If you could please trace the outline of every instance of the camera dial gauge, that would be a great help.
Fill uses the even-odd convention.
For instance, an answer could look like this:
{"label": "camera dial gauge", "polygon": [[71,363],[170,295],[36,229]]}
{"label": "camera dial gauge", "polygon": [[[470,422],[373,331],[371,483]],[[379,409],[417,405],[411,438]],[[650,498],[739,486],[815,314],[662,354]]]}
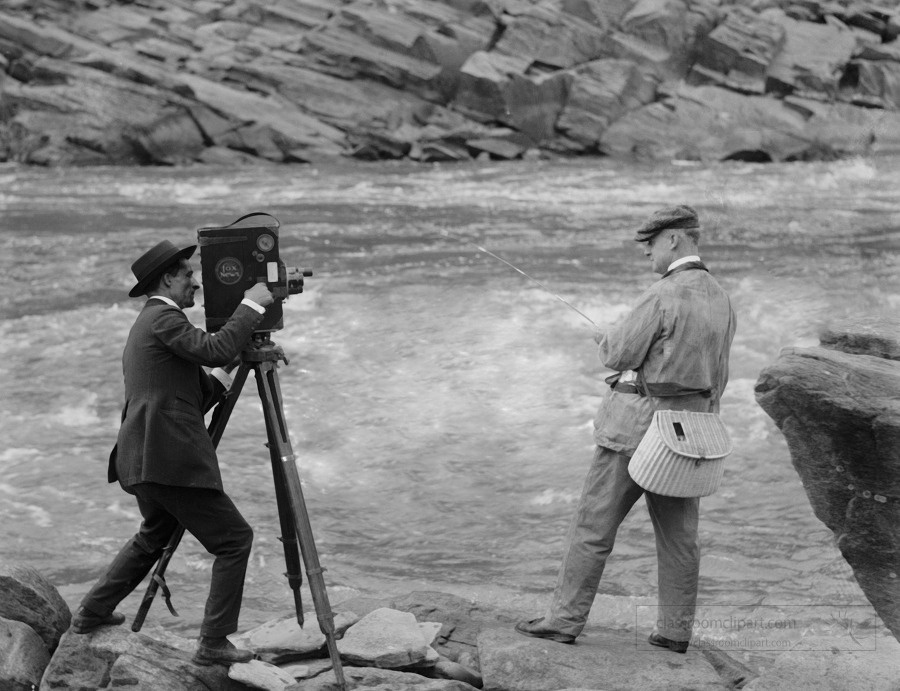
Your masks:
{"label": "camera dial gauge", "polygon": [[268,234],[262,234],[258,236],[256,244],[259,249],[264,252],[269,252],[274,248],[275,244],[275,240],[273,236]]}

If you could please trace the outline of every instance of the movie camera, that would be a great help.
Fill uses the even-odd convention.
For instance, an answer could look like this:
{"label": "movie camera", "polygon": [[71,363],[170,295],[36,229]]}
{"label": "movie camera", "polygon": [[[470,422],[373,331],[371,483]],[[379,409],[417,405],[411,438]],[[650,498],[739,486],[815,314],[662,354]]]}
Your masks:
{"label": "movie camera", "polygon": [[276,301],[266,309],[265,317],[256,331],[271,332],[283,328],[283,313],[282,302],[289,296],[303,292],[304,278],[312,276],[312,270],[286,266],[279,258],[279,221],[268,213],[256,212],[243,216],[227,226],[202,228],[198,230],[207,332],[211,333],[219,329],[228,321],[243,298],[244,292],[258,282],[265,282]]}

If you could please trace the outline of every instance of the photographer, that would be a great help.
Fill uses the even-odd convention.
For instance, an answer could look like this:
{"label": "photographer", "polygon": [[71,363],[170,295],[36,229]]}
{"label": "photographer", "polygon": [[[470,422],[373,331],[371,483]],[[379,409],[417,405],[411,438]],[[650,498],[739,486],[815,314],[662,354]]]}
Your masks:
{"label": "photographer", "polygon": [[[234,362],[274,300],[265,284],[257,283],[247,291],[228,323],[212,335],[192,325],[182,310],[194,305],[194,293],[199,289],[189,260],[197,246],[180,249],[164,240],[140,257],[131,267],[137,282],[128,295],[149,297],[130,331],[123,354],[125,401],[117,443],[110,456],[108,478],[136,498],[143,520],[137,534],[126,543],[104,574],[83,599],[71,625],[75,633],[89,633],[101,626],[123,624],[125,616],[114,611],[117,604],[136,588],[153,567],[179,523],[215,557],[198,647],[192,661],[200,664],[247,662],[254,656],[248,651],[236,649],[225,637],[237,630],[245,573],[253,537],[251,528],[223,490],[215,449],[204,424],[204,414],[220,400],[230,384],[230,376],[220,368]],[[209,374],[201,366],[216,367]]]}

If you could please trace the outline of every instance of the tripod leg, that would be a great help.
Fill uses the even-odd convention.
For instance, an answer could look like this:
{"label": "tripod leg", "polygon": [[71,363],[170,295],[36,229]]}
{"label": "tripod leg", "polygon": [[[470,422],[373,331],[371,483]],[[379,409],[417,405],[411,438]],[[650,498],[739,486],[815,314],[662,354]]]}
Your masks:
{"label": "tripod leg", "polygon": [[[282,542],[287,570],[285,575],[288,579],[289,586],[293,593],[296,614],[299,625],[303,627],[304,619],[300,588],[303,580],[301,570],[299,546],[294,523],[293,512],[287,490],[287,486],[278,449],[279,445],[277,440],[272,437],[273,428],[267,421],[268,445],[270,453],[281,532],[280,541]],[[257,372],[257,377],[264,376]]]}
{"label": "tripod leg", "polygon": [[[132,625],[132,631],[137,632],[141,629],[157,591],[162,589],[168,609],[174,616],[178,616],[171,602],[171,596],[165,581],[164,575],[170,560],[178,546],[185,532],[182,526],[178,525],[166,545],[154,570]],[[223,435],[226,426],[248,375],[248,366],[242,362],[233,379],[232,385],[225,397],[214,410],[208,430],[214,447],[217,447]]]}
{"label": "tripod leg", "polygon": [[[280,472],[274,472],[276,484],[282,483],[302,555],[321,631],[325,636],[336,679],[341,689],[347,689],[335,637],[334,616],[331,610],[319,561],[306,506],[284,416],[276,361],[265,361],[256,366],[257,383],[262,403],[269,440],[272,462],[280,467]],[[298,609],[298,621],[302,622],[302,614]]]}

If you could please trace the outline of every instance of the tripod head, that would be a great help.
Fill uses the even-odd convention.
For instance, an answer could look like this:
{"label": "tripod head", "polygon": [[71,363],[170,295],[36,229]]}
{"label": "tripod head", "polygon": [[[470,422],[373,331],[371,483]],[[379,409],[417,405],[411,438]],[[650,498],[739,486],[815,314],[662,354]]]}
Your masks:
{"label": "tripod head", "polygon": [[243,363],[276,362],[280,360],[289,365],[289,361],[282,348],[271,340],[271,333],[266,331],[260,331],[252,333],[251,340],[241,353],[241,359]]}

